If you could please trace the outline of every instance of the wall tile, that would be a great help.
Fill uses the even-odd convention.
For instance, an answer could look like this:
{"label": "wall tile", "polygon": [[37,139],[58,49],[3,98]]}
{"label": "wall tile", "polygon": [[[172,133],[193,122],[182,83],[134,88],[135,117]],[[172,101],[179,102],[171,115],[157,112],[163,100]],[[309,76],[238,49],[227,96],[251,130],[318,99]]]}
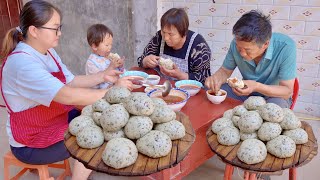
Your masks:
{"label": "wall tile", "polygon": [[185,10],[188,14],[189,15],[195,15],[195,16],[199,15],[199,3],[192,3],[178,2],[174,2],[174,7],[180,8],[184,8]]}
{"label": "wall tile", "polygon": [[215,17],[218,16],[226,16],[227,14],[227,4],[221,4],[205,3],[201,3],[200,6],[200,15],[210,16],[210,15]]}
{"label": "wall tile", "polygon": [[289,19],[290,10],[290,6],[279,6],[263,5],[259,5],[258,8],[260,10],[266,14],[266,15],[270,15],[273,20],[276,19],[285,19],[285,20]]}
{"label": "wall tile", "polygon": [[320,17],[320,7],[309,7],[295,6],[291,6],[290,19],[291,20],[297,20],[314,21],[319,21]]}
{"label": "wall tile", "polygon": [[316,105],[316,104],[301,102],[298,101],[295,106],[294,111],[300,113],[311,115],[311,116],[315,116],[319,117],[319,110],[320,106]]}
{"label": "wall tile", "polygon": [[225,39],[226,35],[225,36],[226,32],[225,30],[213,29],[209,29],[199,28],[199,33],[204,36],[205,39],[207,40],[218,41],[225,42],[226,38]]}
{"label": "wall tile", "polygon": [[173,8],[173,2],[162,2],[161,11],[160,16],[161,16],[167,11],[172,8]]}
{"label": "wall tile", "polygon": [[315,78],[309,77],[298,76],[299,80],[300,89],[315,91],[316,89],[320,87],[320,80],[319,78]]}
{"label": "wall tile", "polygon": [[316,64],[320,64],[320,51],[304,50],[303,49],[302,59],[302,63]]}
{"label": "wall tile", "polygon": [[316,22],[306,22],[306,32],[304,32],[308,35],[320,36],[320,21]]}
{"label": "wall tile", "polygon": [[245,4],[272,4],[273,2],[273,0],[243,0],[242,3]]}
{"label": "wall tile", "polygon": [[274,4],[277,5],[306,5],[308,4],[308,0],[274,0]]}
{"label": "wall tile", "polygon": [[215,53],[213,51],[211,59],[212,63],[212,65],[219,66],[221,66],[222,65],[225,58],[226,54],[223,54]]}
{"label": "wall tile", "polygon": [[309,0],[309,5],[312,6],[320,6],[320,1],[318,0]]}
{"label": "wall tile", "polygon": [[191,26],[190,25],[189,30],[193,31],[197,33],[199,33],[199,28]]}
{"label": "wall tile", "polygon": [[305,26],[305,22],[303,21],[297,21],[279,20],[272,20],[273,31],[276,32],[280,32],[286,34],[303,35],[304,33]]}
{"label": "wall tile", "polygon": [[213,53],[217,53],[226,54],[228,52],[230,44],[229,46],[229,43],[217,42],[213,42],[213,48],[211,49]]}
{"label": "wall tile", "polygon": [[214,28],[217,29],[232,29],[232,28],[238,19],[239,18],[223,17],[212,17],[213,21],[212,23]]}
{"label": "wall tile", "polygon": [[212,46],[213,41],[209,40],[206,40],[206,41],[210,48],[210,49],[212,53],[213,48],[213,44]]}
{"label": "wall tile", "polygon": [[316,78],[318,74],[319,69],[319,65],[310,64],[298,63],[297,64],[297,72],[299,77],[312,77]]}
{"label": "wall tile", "polygon": [[251,10],[257,9],[257,5],[242,5],[228,4],[228,16],[231,17],[235,17],[239,18],[245,13]]}
{"label": "wall tile", "polygon": [[312,103],[313,99],[313,97],[314,91],[306,90],[301,90],[303,89],[299,90],[299,94],[298,99],[299,101],[308,103]]}
{"label": "wall tile", "polygon": [[[195,2],[199,3],[204,2],[210,2],[212,0],[185,0],[187,2]],[[183,0],[179,0],[182,1],[183,1]]]}
{"label": "wall tile", "polygon": [[303,54],[303,50],[299,49],[297,49],[297,56],[296,54],[297,58],[297,63],[301,63],[302,61]]}
{"label": "wall tile", "polygon": [[194,27],[210,28],[212,28],[212,17],[210,16],[189,16],[190,25]]}
{"label": "wall tile", "polygon": [[232,33],[232,29],[228,30],[226,30],[226,41],[227,43],[231,43],[231,42],[234,38],[233,34]]}
{"label": "wall tile", "polygon": [[293,36],[289,36],[291,37],[295,40],[297,47],[298,48],[308,50],[318,50],[318,48],[320,37],[310,36],[305,36],[291,35]]}
{"label": "wall tile", "polygon": [[313,99],[313,103],[316,104],[320,105],[320,91],[314,91]]}

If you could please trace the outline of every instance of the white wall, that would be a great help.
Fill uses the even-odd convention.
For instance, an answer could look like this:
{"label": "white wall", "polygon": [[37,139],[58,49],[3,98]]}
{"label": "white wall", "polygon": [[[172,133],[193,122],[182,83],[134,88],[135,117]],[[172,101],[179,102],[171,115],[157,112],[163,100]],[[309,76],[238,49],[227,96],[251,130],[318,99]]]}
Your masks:
{"label": "white wall", "polygon": [[[212,72],[214,72],[220,67],[229,48],[229,44],[233,37],[231,31],[234,24],[242,14],[253,9],[260,9],[266,14],[270,14],[273,26],[273,31],[287,34],[295,40],[297,45],[297,71],[300,82],[300,91],[298,101],[294,110],[298,112],[320,117],[320,0],[215,0],[216,4],[210,0],[158,0],[159,17],[167,10],[173,7],[182,7],[186,9],[188,13],[190,22],[190,29],[195,31],[203,35],[209,44],[211,48],[213,56],[211,62]],[[235,75],[240,76],[237,72]]]}

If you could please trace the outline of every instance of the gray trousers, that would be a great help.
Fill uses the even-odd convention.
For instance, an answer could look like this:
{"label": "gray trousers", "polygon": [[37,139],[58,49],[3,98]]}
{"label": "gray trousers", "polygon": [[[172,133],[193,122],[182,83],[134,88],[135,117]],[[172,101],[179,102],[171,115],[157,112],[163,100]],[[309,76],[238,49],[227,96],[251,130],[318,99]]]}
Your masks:
{"label": "gray trousers", "polygon": [[251,96],[260,96],[264,98],[267,102],[268,103],[273,103],[278,105],[283,108],[290,108],[290,107],[292,103],[292,99],[290,98],[287,100],[286,100],[282,98],[272,97],[268,97],[256,92],[253,93],[248,96],[239,96],[237,95],[233,92],[231,87],[226,83],[222,85],[221,88],[222,89],[226,91],[227,91],[227,97],[234,99],[239,100],[243,102]]}

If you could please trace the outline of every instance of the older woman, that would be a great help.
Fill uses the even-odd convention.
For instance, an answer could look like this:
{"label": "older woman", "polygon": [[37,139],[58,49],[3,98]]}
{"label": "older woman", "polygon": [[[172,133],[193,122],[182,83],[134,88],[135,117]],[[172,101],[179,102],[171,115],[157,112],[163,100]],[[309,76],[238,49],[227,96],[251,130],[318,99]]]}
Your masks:
{"label": "older woman", "polygon": [[[169,79],[179,80],[186,79],[190,79],[199,81],[203,83],[208,76],[210,76],[210,65],[211,51],[205,39],[199,34],[189,30],[189,23],[187,14],[183,9],[173,8],[165,13],[161,18],[161,30],[156,33],[156,34],[145,48],[143,54],[138,59],[138,63],[140,67],[149,68],[153,68],[162,76],[164,76]],[[174,63],[172,71],[163,66],[159,66],[159,58],[170,58]]]}

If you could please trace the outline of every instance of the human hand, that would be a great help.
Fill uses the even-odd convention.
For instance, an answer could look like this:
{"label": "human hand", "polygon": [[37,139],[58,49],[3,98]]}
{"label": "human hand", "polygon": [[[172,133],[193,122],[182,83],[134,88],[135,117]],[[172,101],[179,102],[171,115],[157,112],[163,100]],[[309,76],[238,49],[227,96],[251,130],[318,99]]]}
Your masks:
{"label": "human hand", "polygon": [[128,77],[123,77],[117,80],[115,84],[115,86],[124,87],[130,90],[131,92],[133,88],[133,83],[131,82],[135,79],[132,77],[126,76]]}
{"label": "human hand", "polygon": [[187,74],[185,73],[184,73],[181,71],[180,70],[174,62],[173,67],[173,69],[171,70],[168,69],[163,66],[159,65],[159,66],[161,73],[167,76],[168,76],[179,79],[189,79],[187,78],[183,78],[184,74]]}
{"label": "human hand", "polygon": [[159,63],[158,62],[160,58],[161,57],[153,55],[149,55],[145,57],[142,62],[143,63],[143,67],[148,68],[156,68],[154,67],[158,66]]}
{"label": "human hand", "polygon": [[255,92],[256,89],[258,85],[258,82],[257,82],[253,80],[243,80],[243,81],[245,85],[245,87],[243,88],[232,88],[234,93],[239,96],[247,96],[254,92]]}
{"label": "human hand", "polygon": [[211,76],[207,78],[206,78],[205,82],[205,86],[212,90],[215,94],[218,94],[219,90],[220,90],[221,86],[224,82],[221,79],[221,77],[218,77],[220,76],[215,74]]}
{"label": "human hand", "polygon": [[123,72],[115,70],[115,69],[110,68],[110,65],[106,70],[102,71],[103,75],[103,78],[104,82],[109,82],[114,83],[119,79],[119,75],[123,73]]}

